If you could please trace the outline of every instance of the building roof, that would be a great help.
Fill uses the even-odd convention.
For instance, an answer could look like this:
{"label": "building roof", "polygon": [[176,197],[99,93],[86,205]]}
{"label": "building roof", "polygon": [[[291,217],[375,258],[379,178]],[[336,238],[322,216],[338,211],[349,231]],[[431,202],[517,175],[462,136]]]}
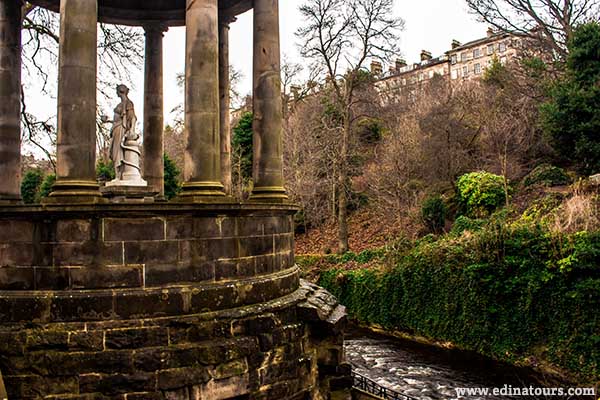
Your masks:
{"label": "building roof", "polygon": [[448,56],[441,56],[410,65],[408,65],[400,69],[400,71],[396,71],[392,74],[386,76],[378,81],[384,81],[390,79],[399,77],[421,70],[434,66],[441,64],[444,64],[448,62]]}
{"label": "building roof", "polygon": [[505,33],[496,33],[496,34],[468,42],[448,51],[447,50],[447,54],[460,51],[474,47],[480,46],[489,43],[497,41],[511,36],[511,34]]}
{"label": "building roof", "polygon": [[[159,22],[164,23],[170,26],[180,26],[185,25],[185,14],[186,0],[98,0],[98,13],[100,22],[137,26],[153,22]],[[223,13],[230,16],[234,16],[247,11],[252,8],[252,0],[219,0],[219,7]],[[28,0],[34,4],[58,12],[60,8],[60,0]]]}

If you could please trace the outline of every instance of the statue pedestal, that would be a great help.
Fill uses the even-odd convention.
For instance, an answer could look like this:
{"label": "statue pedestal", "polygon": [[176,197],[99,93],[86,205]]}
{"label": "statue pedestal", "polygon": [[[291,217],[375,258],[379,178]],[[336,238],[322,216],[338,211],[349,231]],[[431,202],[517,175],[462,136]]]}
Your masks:
{"label": "statue pedestal", "polygon": [[101,193],[113,203],[154,203],[155,197],[158,193],[150,191],[147,184],[141,185],[130,185],[131,181],[124,181],[114,180],[107,183],[106,186],[100,188]]}
{"label": "statue pedestal", "polygon": [[113,188],[124,187],[148,188],[148,183],[144,180],[139,176],[128,177],[128,179],[121,180],[119,179],[113,179],[112,181],[106,182],[105,186]]}

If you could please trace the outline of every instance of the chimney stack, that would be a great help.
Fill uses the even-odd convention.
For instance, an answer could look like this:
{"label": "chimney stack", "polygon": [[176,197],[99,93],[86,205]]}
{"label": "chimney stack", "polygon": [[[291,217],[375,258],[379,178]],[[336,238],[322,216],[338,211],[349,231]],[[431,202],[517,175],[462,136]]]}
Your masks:
{"label": "chimney stack", "polygon": [[294,100],[298,100],[300,96],[301,87],[297,85],[291,85],[290,88],[292,95]]}
{"label": "chimney stack", "polygon": [[495,32],[493,28],[491,27],[490,26],[487,30],[487,37],[489,38],[493,36],[494,36]]}
{"label": "chimney stack", "polygon": [[420,56],[422,62],[424,61],[428,61],[432,59],[432,53],[428,51],[424,50],[422,50]]}
{"label": "chimney stack", "polygon": [[371,64],[371,71],[372,75],[378,76],[376,75],[381,75],[383,71],[383,68],[381,62],[377,61],[372,61]]}
{"label": "chimney stack", "polygon": [[407,64],[405,60],[403,59],[397,59],[395,63],[396,67],[396,72],[399,73],[400,73],[401,69],[407,66]]}
{"label": "chimney stack", "polygon": [[455,49],[461,46],[461,43],[457,40],[453,40],[451,46],[452,49]]}

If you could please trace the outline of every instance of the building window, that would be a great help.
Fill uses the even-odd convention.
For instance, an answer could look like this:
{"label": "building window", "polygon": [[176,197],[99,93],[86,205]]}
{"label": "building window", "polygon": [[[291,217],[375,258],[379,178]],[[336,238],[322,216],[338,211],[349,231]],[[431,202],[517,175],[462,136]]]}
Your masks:
{"label": "building window", "polygon": [[461,53],[461,61],[463,62],[467,60],[467,53],[465,52],[463,53]]}
{"label": "building window", "polygon": [[451,78],[454,80],[458,78],[458,70],[454,69],[455,70],[452,70],[451,74]]}
{"label": "building window", "polygon": [[405,86],[406,84],[407,83],[405,78],[403,78],[402,81],[402,85]]}
{"label": "building window", "polygon": [[479,58],[481,56],[481,52],[479,48],[477,48],[473,50],[473,58]]}
{"label": "building window", "polygon": [[480,63],[476,63],[474,67],[474,73],[478,75],[481,74],[482,70],[481,72],[481,65]]}
{"label": "building window", "polygon": [[418,78],[419,81],[423,81],[424,79],[424,75],[423,73],[419,73]]}
{"label": "building window", "polygon": [[451,64],[454,65],[458,62],[458,58],[457,54],[453,54],[451,57]]}
{"label": "building window", "polygon": [[500,58],[500,62],[502,65],[506,65],[507,61],[507,57],[504,56]]}
{"label": "building window", "polygon": [[429,77],[430,79],[434,77],[435,72],[432,70],[433,71],[429,71]]}
{"label": "building window", "polygon": [[463,69],[463,77],[467,77],[469,73],[469,70],[468,66],[464,66]]}
{"label": "building window", "polygon": [[493,44],[489,44],[487,47],[487,55],[492,55],[494,52],[494,46]]}
{"label": "building window", "polygon": [[506,51],[506,43],[503,42],[499,44],[499,51],[502,53]]}

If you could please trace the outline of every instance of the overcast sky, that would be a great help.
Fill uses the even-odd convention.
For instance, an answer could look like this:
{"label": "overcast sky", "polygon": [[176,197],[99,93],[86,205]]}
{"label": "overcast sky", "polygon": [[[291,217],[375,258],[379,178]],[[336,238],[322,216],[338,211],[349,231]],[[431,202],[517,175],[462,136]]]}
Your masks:
{"label": "overcast sky", "polygon": [[[395,15],[404,19],[406,26],[400,40],[401,56],[409,63],[418,61],[421,50],[431,51],[434,57],[442,54],[449,49],[452,38],[464,42],[473,40],[484,36],[487,28],[468,13],[464,0],[395,0]],[[164,70],[165,118],[167,123],[172,121],[171,110],[183,101],[183,93],[176,83],[176,75],[184,71],[185,28],[171,28],[164,36]],[[244,78],[238,88],[240,93],[248,95],[251,91],[252,53],[252,12],[250,11],[238,17],[238,21],[231,25],[230,38],[230,62],[238,70],[242,72]],[[303,0],[280,0],[280,25],[282,54],[288,59],[301,64],[305,64],[299,55],[295,33],[302,21],[298,8]],[[129,95],[134,102],[139,121],[143,121],[143,74],[141,70],[132,76],[133,84]],[[29,108],[42,118],[56,115],[56,100],[32,96],[32,92],[28,99],[34,99]],[[119,100],[115,98],[114,102],[115,106]]]}
{"label": "overcast sky", "polygon": [[[434,57],[449,50],[452,38],[464,42],[485,36],[487,27],[476,21],[475,17],[469,14],[464,0],[395,0],[395,14],[405,20],[406,28],[401,35],[400,50],[408,63],[419,61],[421,49],[431,51]],[[230,62],[238,70],[242,72],[244,78],[240,84],[239,91],[243,94],[251,93],[252,53],[252,11],[238,17],[238,21],[231,25],[230,38]],[[182,92],[175,84],[175,76],[184,70],[184,58],[185,32],[184,28],[172,28],[165,36],[165,104],[166,120],[170,120],[169,111],[181,101]],[[280,0],[280,27],[282,56],[292,61],[303,64],[303,60],[299,57],[298,42],[295,33],[302,21],[298,8],[303,0]],[[134,96],[137,105],[142,98],[141,92]],[[140,74],[138,88],[143,87],[143,79]]]}

